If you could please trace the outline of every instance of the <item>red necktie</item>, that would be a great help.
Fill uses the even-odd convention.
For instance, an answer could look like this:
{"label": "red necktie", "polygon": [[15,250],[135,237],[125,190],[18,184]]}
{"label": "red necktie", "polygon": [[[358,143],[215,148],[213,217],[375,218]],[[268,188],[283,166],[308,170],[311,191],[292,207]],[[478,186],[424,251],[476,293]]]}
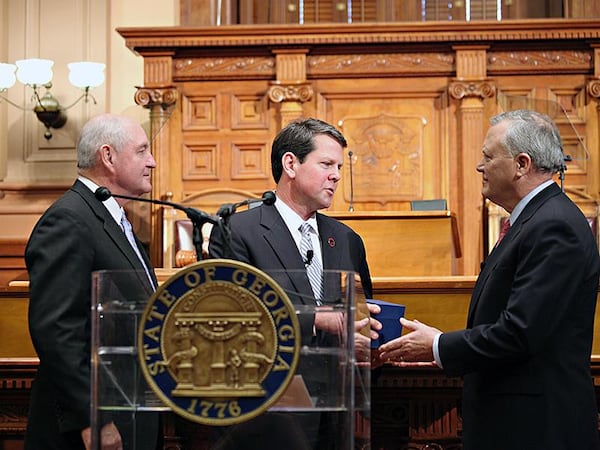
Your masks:
{"label": "red necktie", "polygon": [[510,221],[507,217],[502,223],[497,242],[496,241],[496,246],[498,246],[508,231],[510,227]]}

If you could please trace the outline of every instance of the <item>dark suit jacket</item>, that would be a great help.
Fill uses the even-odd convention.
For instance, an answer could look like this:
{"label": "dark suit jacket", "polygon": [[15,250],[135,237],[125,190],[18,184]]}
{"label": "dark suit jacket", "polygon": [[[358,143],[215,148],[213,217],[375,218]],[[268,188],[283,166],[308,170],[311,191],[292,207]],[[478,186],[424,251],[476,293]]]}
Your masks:
{"label": "dark suit jacket", "polygon": [[[273,205],[263,205],[235,214],[230,218],[231,240],[231,249],[228,249],[223,235],[217,226],[213,228],[208,252],[213,259],[226,257],[250,264],[272,276],[286,292],[294,304],[314,305],[315,301],[303,260],[296,244],[281,216]],[[321,244],[324,274],[323,303],[335,302],[339,299],[340,279],[327,270],[356,271],[360,276],[365,298],[372,298],[372,285],[363,241],[352,229],[338,221],[322,214],[316,214]],[[270,440],[268,445],[255,437],[248,429],[268,435],[275,429],[282,428],[288,436],[306,436],[309,448],[327,450],[336,448],[336,435],[343,427],[331,417],[309,415],[305,417],[291,416],[293,423],[287,424],[270,416],[264,419],[249,421],[247,426],[228,429],[223,433],[234,441],[229,448],[260,448],[266,450],[282,448],[276,439]],[[303,378],[311,395],[329,403],[337,393],[326,381],[339,378],[339,363],[330,357],[313,357],[301,359],[297,371]],[[303,345],[339,346],[338,337],[313,332],[314,316],[301,314],[300,321]],[[296,448],[305,448],[302,439],[295,437],[292,445]]]}
{"label": "dark suit jacket", "polygon": [[[231,238],[231,252],[228,251],[224,237],[217,226],[213,228],[209,248],[209,255],[214,258],[227,257],[245,262],[271,274],[275,271],[290,271],[286,274],[275,275],[277,282],[289,293],[295,292],[301,295],[291,297],[293,302],[308,304],[314,302],[312,291],[301,255],[289,230],[275,207],[271,205],[263,205],[235,214],[230,218]],[[372,285],[363,242],[359,235],[346,225],[323,214],[317,214],[317,221],[321,243],[323,270],[343,270],[357,272],[360,276],[365,298],[372,298]],[[335,283],[329,283],[325,275],[324,300],[335,297]]]}
{"label": "dark suit jacket", "polygon": [[553,184],[541,192],[527,205],[500,244],[485,261],[473,291],[466,330],[441,334],[439,344],[440,356],[446,373],[451,376],[464,375],[463,404],[464,450],[496,450],[542,449],[547,450],[598,449],[598,441],[596,400],[590,372],[590,358],[600,266],[598,248],[587,221],[578,208]]}
{"label": "dark suit jacket", "polygon": [[[91,272],[98,270],[140,270],[142,275],[144,269],[122,230],[104,206],[83,183],[76,181],[72,187],[45,212],[36,225],[27,244],[25,255],[30,281],[29,327],[32,340],[40,360],[39,370],[33,387],[26,439],[26,449],[65,449],[78,448],[63,440],[70,435],[77,436],[82,428],[90,427],[90,411],[91,293]],[[153,292],[145,273],[139,278],[139,282],[126,286],[130,299],[145,301]],[[145,255],[147,267],[153,267]]]}

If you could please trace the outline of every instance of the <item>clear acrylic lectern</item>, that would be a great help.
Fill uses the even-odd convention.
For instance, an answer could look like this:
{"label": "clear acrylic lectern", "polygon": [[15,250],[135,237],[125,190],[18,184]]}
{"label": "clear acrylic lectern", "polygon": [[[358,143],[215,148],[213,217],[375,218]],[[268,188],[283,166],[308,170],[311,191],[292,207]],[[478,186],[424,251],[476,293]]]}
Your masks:
{"label": "clear acrylic lectern", "polygon": [[[261,272],[228,260],[206,260],[181,269],[161,285],[156,293],[131,299],[128,285],[139,282],[140,272],[102,271],[93,273],[92,338],[92,415],[93,450],[99,449],[100,429],[113,419],[124,440],[124,450],[148,450],[146,440],[160,413],[175,414],[193,426],[208,428],[201,446],[189,440],[178,444],[180,448],[222,450],[251,448],[304,450],[369,448],[370,384],[370,342],[367,328],[357,330],[357,321],[369,314],[359,279],[355,272],[327,271],[324,275],[324,298],[319,302],[293,289],[282,289],[305,276],[305,272],[283,271]],[[271,387],[273,374],[285,366],[293,370],[280,386]],[[284,296],[291,307],[293,320],[271,301]],[[281,343],[290,341],[293,324],[297,357]],[[250,290],[240,289],[245,281]]]}

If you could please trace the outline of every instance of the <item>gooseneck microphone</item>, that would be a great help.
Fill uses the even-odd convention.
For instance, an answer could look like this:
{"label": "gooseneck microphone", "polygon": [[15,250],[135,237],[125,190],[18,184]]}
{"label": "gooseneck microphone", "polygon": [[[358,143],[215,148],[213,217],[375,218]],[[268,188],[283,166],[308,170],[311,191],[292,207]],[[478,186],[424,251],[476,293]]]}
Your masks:
{"label": "gooseneck microphone", "polygon": [[353,189],[353,153],[351,150],[348,152],[349,162],[349,167],[350,189],[350,195],[349,208],[349,212],[354,212],[353,199],[354,194]]}
{"label": "gooseneck microphone", "polygon": [[276,200],[276,194],[272,191],[265,191],[262,195],[262,197],[257,199],[248,199],[241,201],[237,203],[229,204],[225,204],[221,206],[217,212],[218,216],[225,220],[235,213],[238,208],[242,206],[249,205],[261,202],[266,205],[273,205]]}
{"label": "gooseneck microphone", "polygon": [[214,225],[221,225],[221,221],[220,217],[214,216],[197,209],[185,206],[172,202],[154,199],[149,199],[138,197],[124,195],[114,194],[106,187],[98,187],[94,193],[95,197],[100,201],[104,201],[112,197],[144,202],[161,205],[170,206],[176,209],[183,211],[191,221],[193,225],[193,241],[196,252],[196,257],[199,261],[202,257],[202,234],[201,229],[203,224],[208,222]]}
{"label": "gooseneck microphone", "polygon": [[197,209],[190,207],[186,207],[182,205],[172,202],[154,199],[148,199],[140,197],[129,196],[111,193],[109,189],[105,187],[99,187],[94,193],[96,198],[101,201],[104,201],[111,197],[144,202],[155,204],[170,206],[181,211],[185,212],[189,219],[193,222],[197,222],[204,223],[208,222],[214,225],[218,224],[220,220],[219,217],[214,216]]}
{"label": "gooseneck microphone", "polygon": [[234,214],[239,207],[261,202],[266,205],[273,205],[276,200],[276,194],[272,191],[265,191],[260,198],[251,198],[235,203],[224,204],[218,209],[217,214],[221,220],[220,229],[223,239],[223,248],[224,246],[223,254],[225,258],[233,258],[233,252],[231,247],[232,243],[232,239],[231,230],[229,222],[230,217]]}

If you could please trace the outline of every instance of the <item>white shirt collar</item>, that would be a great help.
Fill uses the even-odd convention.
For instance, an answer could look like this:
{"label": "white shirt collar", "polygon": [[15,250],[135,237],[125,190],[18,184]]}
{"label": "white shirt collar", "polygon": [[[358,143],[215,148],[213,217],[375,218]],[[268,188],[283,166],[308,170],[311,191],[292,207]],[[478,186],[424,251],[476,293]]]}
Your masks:
{"label": "white shirt collar", "polygon": [[312,227],[314,232],[318,237],[318,229],[317,225],[316,214],[314,214],[306,221],[301,217],[278,196],[274,205],[281,216],[298,246],[300,242],[301,236],[300,227],[304,222],[308,222]]}
{"label": "white shirt collar", "polygon": [[514,224],[520,214],[525,208],[530,201],[539,193],[555,181],[551,179],[544,182],[535,188],[519,201],[513,210],[510,215],[510,222],[511,226]]}
{"label": "white shirt collar", "polygon": [[[116,222],[120,226],[123,213],[123,209],[117,202],[114,197],[110,197],[102,203],[107,209]],[[79,175],[78,180],[80,181],[89,189],[94,193],[99,187],[96,183],[89,179],[83,176]]]}

